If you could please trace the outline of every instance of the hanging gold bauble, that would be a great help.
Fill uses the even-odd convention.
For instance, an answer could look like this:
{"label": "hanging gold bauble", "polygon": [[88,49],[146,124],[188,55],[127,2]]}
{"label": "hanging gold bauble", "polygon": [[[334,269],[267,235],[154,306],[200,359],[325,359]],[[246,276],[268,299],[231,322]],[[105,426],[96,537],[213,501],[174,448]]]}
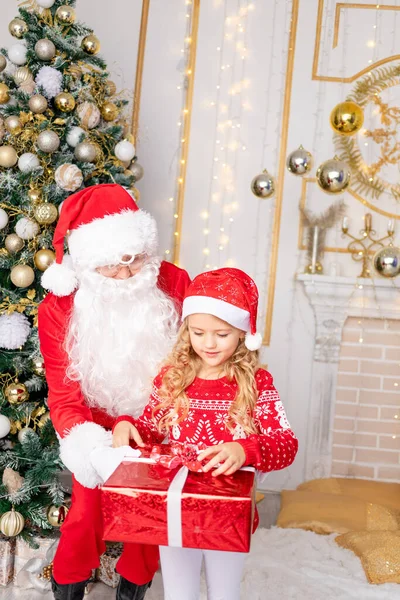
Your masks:
{"label": "hanging gold bauble", "polygon": [[272,196],[275,192],[275,184],[274,180],[266,169],[254,178],[251,183],[251,190],[256,197],[263,199],[268,198]]}
{"label": "hanging gold bauble", "polygon": [[43,153],[51,154],[57,151],[60,145],[60,139],[58,135],[55,131],[49,130],[43,130],[39,135],[36,141],[37,146]]}
{"label": "hanging gold bauble", "polygon": [[0,83],[0,104],[6,104],[9,100],[10,99],[9,90],[8,86],[4,83]]}
{"label": "hanging gold bauble", "polygon": [[25,385],[19,382],[15,382],[10,384],[4,389],[4,394],[6,398],[11,405],[17,405],[21,404],[29,399],[29,394]]}
{"label": "hanging gold bauble", "polygon": [[16,287],[23,288],[29,287],[33,283],[35,276],[33,269],[27,265],[20,264],[13,267],[10,274],[10,278],[12,282]]}
{"label": "hanging gold bauble", "polygon": [[[43,357],[41,355],[39,356],[38,356],[32,360],[32,369],[35,374],[39,376],[45,376],[45,366]],[[48,414],[50,413],[46,413],[44,414]]]}
{"label": "hanging gold bauble", "polygon": [[56,11],[55,16],[58,21],[65,24],[72,24],[75,22],[76,18],[76,13],[73,7],[65,5],[61,5]]}
{"label": "hanging gold bauble", "polygon": [[112,96],[116,93],[117,89],[117,87],[115,83],[111,80],[107,80],[105,83],[105,89],[106,93],[108,96]]}
{"label": "hanging gold bauble", "polygon": [[358,132],[362,127],[364,120],[364,116],[363,109],[355,103],[350,101],[346,101],[338,104],[332,111],[330,117],[330,123],[333,130],[340,135],[351,136]]}
{"label": "hanging gold bauble", "polygon": [[38,41],[35,45],[35,52],[38,58],[43,61],[50,61],[55,57],[56,53],[56,48],[54,44],[51,40],[45,38]]}
{"label": "hanging gold bauble", "polygon": [[84,51],[88,54],[93,55],[97,54],[100,50],[100,42],[98,38],[93,34],[91,34],[82,39],[81,46]]}
{"label": "hanging gold bauble", "polygon": [[47,514],[47,518],[50,524],[54,527],[60,527],[63,523],[68,513],[68,508],[63,505],[59,507],[53,505],[48,508]]}
{"label": "hanging gold bauble", "polygon": [[6,118],[4,123],[5,125],[6,130],[12,135],[17,135],[21,133],[23,128],[23,126],[21,120],[15,115],[13,115]]}
{"label": "hanging gold bauble", "polygon": [[28,29],[26,22],[19,18],[14,18],[9,24],[9,31],[12,36],[16,38],[20,39],[27,33]]}
{"label": "hanging gold bauble", "polygon": [[56,206],[50,203],[42,202],[34,207],[34,216],[37,222],[42,225],[49,225],[53,223],[57,220],[58,216],[58,211]]}
{"label": "hanging gold bauble", "polygon": [[43,272],[54,262],[55,258],[55,254],[52,250],[46,249],[40,249],[34,256],[34,263],[37,269]]}
{"label": "hanging gold bauble", "polygon": [[4,121],[0,116],[0,142],[2,142],[6,132],[4,125]]}
{"label": "hanging gold bauble", "polygon": [[131,190],[131,191],[136,202],[140,203],[140,192],[136,187],[132,187]]}
{"label": "hanging gold bauble", "polygon": [[1,533],[7,537],[14,537],[20,534],[23,530],[25,523],[24,518],[18,511],[17,513],[13,507],[12,510],[5,513],[1,516],[0,523],[0,529]]}
{"label": "hanging gold bauble", "polygon": [[47,109],[48,108],[48,104],[47,100],[43,95],[39,94],[36,94],[30,98],[29,103],[29,107],[32,112],[36,114],[40,114],[44,113]]}
{"label": "hanging gold bauble", "polygon": [[393,278],[397,277],[400,273],[400,248],[392,245],[382,248],[375,253],[373,260],[373,264],[376,271],[382,276],[388,278]]}
{"label": "hanging gold bauble", "polygon": [[34,80],[27,80],[19,86],[19,90],[24,92],[29,95],[33,94],[34,91],[36,87],[36,84]]}
{"label": "hanging gold bauble", "polygon": [[17,154],[15,150],[12,146],[5,145],[0,147],[0,166],[6,168],[10,168],[14,166],[18,162],[18,158]]}
{"label": "hanging gold bauble", "polygon": [[[48,411],[44,413],[39,420],[38,426],[41,428],[42,427],[50,420],[50,412]],[[45,374],[46,373],[43,373],[43,377]]]}
{"label": "hanging gold bauble", "polygon": [[119,110],[117,106],[113,103],[111,102],[107,102],[102,105],[102,106],[100,110],[102,117],[106,122],[110,122],[116,120],[119,115]]}
{"label": "hanging gold bauble", "polygon": [[318,168],[316,174],[317,183],[324,192],[331,194],[340,194],[347,188],[350,182],[351,174],[350,170],[346,163],[340,160],[335,155],[334,159],[323,162]]}
{"label": "hanging gold bauble", "polygon": [[29,198],[32,203],[36,203],[37,201],[41,200],[42,197],[42,193],[40,189],[36,188],[30,188],[27,193],[27,194]]}
{"label": "hanging gold bauble", "polygon": [[82,127],[90,129],[96,128],[100,121],[101,115],[97,105],[89,101],[85,101],[77,106],[77,111]]}
{"label": "hanging gold bauble", "polygon": [[54,100],[56,108],[61,111],[68,113],[73,111],[76,105],[74,97],[68,92],[62,92],[56,96]]}
{"label": "hanging gold bauble", "polygon": [[10,254],[14,254],[21,250],[24,246],[24,242],[17,234],[13,233],[8,235],[7,236],[5,240],[5,247]]}
{"label": "hanging gold bauble", "polygon": [[0,54],[0,72],[3,72],[7,65],[7,61],[4,55]]}
{"label": "hanging gold bauble", "polygon": [[14,74],[14,79],[15,83],[19,86],[24,83],[28,81],[33,81],[33,76],[29,68],[25,66],[20,66],[22,67],[17,68]]}

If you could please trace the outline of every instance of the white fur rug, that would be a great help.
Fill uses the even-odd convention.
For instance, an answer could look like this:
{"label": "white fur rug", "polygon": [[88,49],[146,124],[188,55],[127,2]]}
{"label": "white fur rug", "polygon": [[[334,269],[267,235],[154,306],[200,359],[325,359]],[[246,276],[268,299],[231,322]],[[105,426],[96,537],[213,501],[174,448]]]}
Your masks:
{"label": "white fur rug", "polygon": [[[368,583],[359,559],[351,552],[338,547],[334,541],[336,535],[322,536],[301,530],[273,528],[258,530],[253,538],[251,552],[246,565],[241,592],[241,600],[390,600],[400,600],[400,585],[388,584],[377,586]],[[146,596],[146,600],[163,600],[161,576],[157,575],[150,591]],[[201,600],[206,600],[205,584],[203,580]]]}

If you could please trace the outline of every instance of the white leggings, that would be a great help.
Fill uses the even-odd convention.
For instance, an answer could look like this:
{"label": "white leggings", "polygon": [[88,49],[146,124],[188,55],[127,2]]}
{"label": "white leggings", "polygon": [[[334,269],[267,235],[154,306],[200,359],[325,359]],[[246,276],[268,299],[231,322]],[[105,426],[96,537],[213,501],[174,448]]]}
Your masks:
{"label": "white leggings", "polygon": [[160,546],[160,553],[164,590],[164,600],[199,600],[200,594],[200,577],[202,562],[204,557],[208,597],[208,600],[240,600],[240,586],[245,559],[248,555],[244,553],[192,549]]}

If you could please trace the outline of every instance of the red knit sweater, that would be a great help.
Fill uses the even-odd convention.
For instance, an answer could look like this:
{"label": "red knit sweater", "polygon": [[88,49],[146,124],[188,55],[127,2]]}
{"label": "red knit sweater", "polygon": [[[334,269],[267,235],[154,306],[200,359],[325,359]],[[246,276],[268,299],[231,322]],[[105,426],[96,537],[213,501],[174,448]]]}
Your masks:
{"label": "red knit sweater", "polygon": [[[171,439],[180,442],[197,443],[202,442],[209,446],[232,441],[238,441],[244,449],[246,456],[245,465],[253,466],[260,471],[265,472],[283,469],[292,463],[297,453],[298,442],[288,423],[283,406],[278,393],[273,384],[272,376],[263,369],[259,369],[256,374],[258,397],[253,417],[258,433],[247,435],[239,425],[232,434],[225,426],[229,409],[235,398],[237,390],[237,382],[230,382],[225,377],[215,380],[197,379],[185,390],[190,402],[189,412],[185,420],[173,426],[170,435]],[[120,416],[115,423],[126,420],[135,425],[145,443],[159,443],[166,437],[157,430],[157,423],[166,412],[159,410],[153,414],[153,409],[162,402],[158,393],[165,369],[156,377],[150,400],[141,417],[135,419],[129,416]]]}

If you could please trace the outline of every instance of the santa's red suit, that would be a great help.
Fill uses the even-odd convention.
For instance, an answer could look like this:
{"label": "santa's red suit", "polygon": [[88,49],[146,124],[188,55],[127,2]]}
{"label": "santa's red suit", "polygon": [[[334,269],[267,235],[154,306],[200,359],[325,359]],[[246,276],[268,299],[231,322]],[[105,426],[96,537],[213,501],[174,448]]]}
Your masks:
{"label": "santa's red suit", "polygon": [[[86,269],[95,270],[97,266],[116,264],[123,255],[137,255],[144,252],[150,256],[154,255],[155,243],[149,232],[149,223],[153,227],[152,219],[137,207],[127,192],[118,186],[96,186],[95,192],[89,188],[67,199],[64,204],[54,240],[57,262],[45,273],[44,286],[51,290],[39,307],[39,334],[49,391],[48,400],[52,422],[59,437],[61,458],[73,474],[72,504],[65,522],[61,528],[62,535],[54,561],[54,579],[59,585],[86,581],[94,568],[98,567],[100,555],[106,550],[102,537],[102,521],[99,485],[103,482],[90,461],[90,454],[97,448],[111,447],[111,430],[117,417],[125,412],[124,405],[107,404],[107,396],[102,401],[100,389],[98,406],[96,398],[89,398],[83,393],[81,380],[67,375],[72,358],[66,343],[75,312],[82,302],[77,303]],[[128,581],[141,585],[150,581],[158,567],[158,547],[127,543],[117,566],[118,572]],[[185,291],[190,281],[186,272],[169,263],[155,261],[153,268],[158,271],[158,294],[160,289],[163,297],[170,298],[179,312]],[[69,232],[69,247],[74,266],[62,264],[64,235]],[[107,240],[98,249],[98,235],[115,226],[115,237]],[[135,390],[125,389],[127,401],[132,398],[132,415],[142,408],[135,408]],[[107,197],[107,209],[100,205],[105,193]],[[84,297],[87,303],[90,296],[90,290]],[[145,385],[141,393],[146,396]],[[147,328],[154,326],[150,321]],[[107,258],[111,251],[112,259]]]}

